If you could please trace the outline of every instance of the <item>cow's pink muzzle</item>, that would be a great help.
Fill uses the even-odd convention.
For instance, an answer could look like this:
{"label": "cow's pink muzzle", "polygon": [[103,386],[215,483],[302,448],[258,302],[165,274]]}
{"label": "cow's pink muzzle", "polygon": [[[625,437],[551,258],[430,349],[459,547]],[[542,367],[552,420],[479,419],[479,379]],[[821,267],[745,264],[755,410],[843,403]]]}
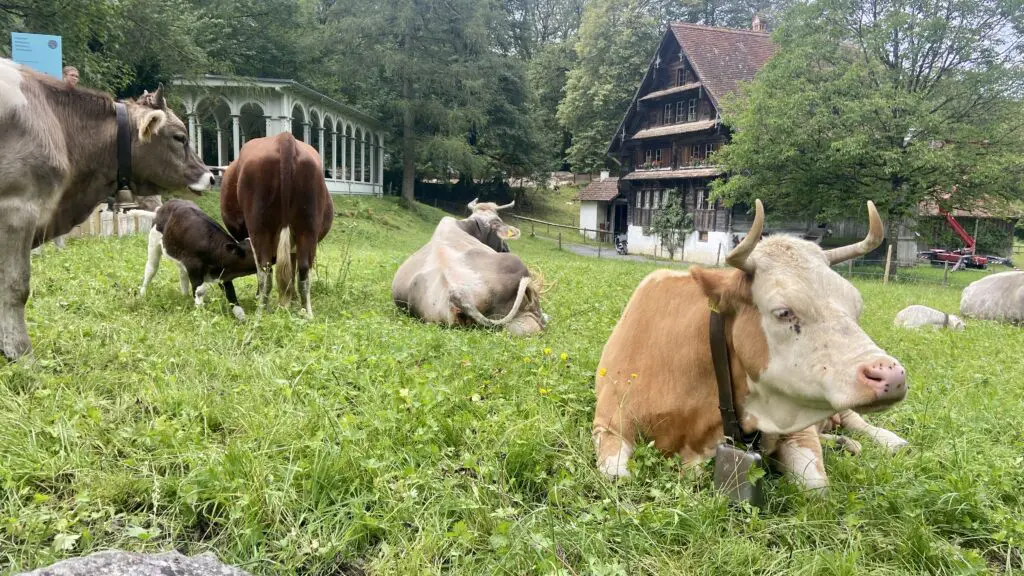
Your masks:
{"label": "cow's pink muzzle", "polygon": [[872,390],[876,399],[864,408],[883,408],[903,400],[906,395],[908,388],[905,369],[896,360],[888,358],[868,362],[859,366],[857,372],[858,382]]}

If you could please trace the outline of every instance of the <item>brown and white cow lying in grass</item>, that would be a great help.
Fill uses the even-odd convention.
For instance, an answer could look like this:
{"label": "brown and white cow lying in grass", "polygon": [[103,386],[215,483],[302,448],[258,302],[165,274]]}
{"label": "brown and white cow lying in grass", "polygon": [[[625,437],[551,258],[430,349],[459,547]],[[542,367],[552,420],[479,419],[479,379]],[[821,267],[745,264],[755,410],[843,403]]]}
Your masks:
{"label": "brown and white cow lying in grass", "polygon": [[[898,361],[879,348],[858,325],[863,303],[858,290],[829,266],[867,253],[881,243],[884,229],[873,203],[868,203],[870,229],[866,239],[856,244],[825,251],[811,242],[783,234],[762,238],[764,211],[758,199],[755,219],[749,234],[726,258],[731,268],[720,270],[693,267],[688,272],[659,270],[647,275],[633,294],[603,350],[596,376],[597,403],[592,431],[600,470],[610,477],[628,476],[627,464],[639,436],[647,437],[665,454],[679,454],[688,466],[711,457],[724,436],[709,340],[709,308],[714,305],[723,313],[732,374],[733,395],[743,432],[762,431],[764,452],[807,488],[822,488],[828,485],[822,462],[820,433],[836,414],[848,416],[841,423],[864,429],[854,411],[881,411],[902,400],[907,392],[905,371]],[[899,437],[874,434],[879,441],[896,448],[902,441]]]}
{"label": "brown and white cow lying in grass", "polygon": [[248,242],[237,242],[216,222],[192,202],[173,198],[153,212],[132,209],[129,214],[154,219],[149,235],[148,257],[142,285],[138,293],[143,296],[158,269],[162,254],[178,264],[182,292],[193,297],[197,308],[203,304],[209,282],[219,282],[232,308],[232,312],[238,320],[245,320],[244,312],[238,302],[232,281],[236,278],[256,274],[256,266],[251,247]]}
{"label": "brown and white cow lying in grass", "polygon": [[443,217],[428,243],[408,258],[397,270],[392,286],[393,300],[398,307],[427,322],[449,325],[477,324],[489,327],[503,327],[516,336],[538,333],[545,328],[548,318],[541,310],[539,281],[533,277],[520,258],[509,252],[505,240],[519,238],[520,230],[504,223],[497,212],[514,204],[499,206],[493,203],[479,203],[475,200],[468,205],[472,215],[461,220],[451,217]]}

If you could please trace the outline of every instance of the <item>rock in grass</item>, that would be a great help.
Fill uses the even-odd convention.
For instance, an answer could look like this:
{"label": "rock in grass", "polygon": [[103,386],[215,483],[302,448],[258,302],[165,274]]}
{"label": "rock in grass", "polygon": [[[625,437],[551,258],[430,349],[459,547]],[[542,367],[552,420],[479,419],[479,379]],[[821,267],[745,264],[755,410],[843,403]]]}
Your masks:
{"label": "rock in grass", "polygon": [[1024,323],[1024,271],[1010,271],[990,275],[971,283],[962,291],[960,311],[964,316],[987,320],[1017,323]]}
{"label": "rock in grass", "polygon": [[965,324],[960,318],[923,305],[911,305],[898,312],[894,321],[894,326],[906,328],[918,328],[929,326],[939,329],[946,328],[957,331],[961,331],[965,328]]}
{"label": "rock in grass", "polygon": [[176,551],[157,554],[146,554],[117,551],[104,551],[82,557],[65,560],[47,567],[20,574],[15,576],[250,576],[247,572],[221,563],[213,554],[207,553],[188,558]]}

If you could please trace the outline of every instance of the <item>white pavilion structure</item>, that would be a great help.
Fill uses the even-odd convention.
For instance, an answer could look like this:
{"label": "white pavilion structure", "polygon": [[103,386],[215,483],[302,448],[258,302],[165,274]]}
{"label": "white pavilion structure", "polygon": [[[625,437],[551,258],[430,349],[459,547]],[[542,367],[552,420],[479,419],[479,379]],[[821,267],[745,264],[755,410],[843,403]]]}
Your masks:
{"label": "white pavilion structure", "polygon": [[208,166],[217,173],[221,173],[238,155],[240,148],[247,140],[288,131],[318,150],[323,161],[328,190],[335,194],[383,195],[384,129],[380,122],[366,113],[324,95],[293,80],[205,75],[197,78],[180,78],[173,81],[173,98],[182,100],[193,147]]}

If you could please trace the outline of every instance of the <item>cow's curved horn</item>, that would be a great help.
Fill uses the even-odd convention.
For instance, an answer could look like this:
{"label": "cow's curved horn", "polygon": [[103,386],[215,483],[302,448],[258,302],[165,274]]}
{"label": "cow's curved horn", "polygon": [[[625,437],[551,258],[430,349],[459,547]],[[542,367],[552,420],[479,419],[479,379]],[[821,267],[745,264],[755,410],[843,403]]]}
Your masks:
{"label": "cow's curved horn", "polygon": [[514,207],[515,203],[514,199],[513,201],[507,204],[498,206],[497,209],[498,211]]}
{"label": "cow's curved horn", "polygon": [[726,263],[735,268],[749,272],[753,272],[753,264],[747,262],[747,258],[759,241],[763,231],[764,219],[764,214],[763,205],[760,199],[755,199],[755,218],[748,233],[742,242],[732,250],[726,258]]}
{"label": "cow's curved horn", "polygon": [[473,200],[467,205],[470,210],[474,210],[477,205],[478,199],[478,197]]}
{"label": "cow's curved horn", "polygon": [[873,202],[869,200],[867,203],[869,219],[869,230],[864,240],[850,245],[835,248],[825,251],[829,263],[833,265],[867,254],[879,246],[884,238],[884,228],[877,210]]}

